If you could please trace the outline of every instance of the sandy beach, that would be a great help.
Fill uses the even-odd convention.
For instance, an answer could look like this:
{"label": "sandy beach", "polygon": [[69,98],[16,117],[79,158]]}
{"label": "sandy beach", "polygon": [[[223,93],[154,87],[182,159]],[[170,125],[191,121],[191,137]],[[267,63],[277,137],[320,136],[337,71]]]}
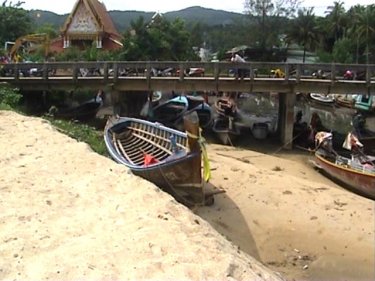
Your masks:
{"label": "sandy beach", "polygon": [[0,239],[0,280],[230,280],[375,280],[375,236],[374,201],[347,191],[315,171],[307,160],[309,156],[269,149],[260,153],[248,148],[238,148],[209,143],[208,150],[212,173],[211,183],[225,190],[224,194],[217,195],[213,206],[188,209],[152,184],[131,174],[128,169],[105,157],[92,152],[89,147],[59,132],[43,119],[23,116],[13,112],[0,111],[0,142],[2,150],[0,157]]}

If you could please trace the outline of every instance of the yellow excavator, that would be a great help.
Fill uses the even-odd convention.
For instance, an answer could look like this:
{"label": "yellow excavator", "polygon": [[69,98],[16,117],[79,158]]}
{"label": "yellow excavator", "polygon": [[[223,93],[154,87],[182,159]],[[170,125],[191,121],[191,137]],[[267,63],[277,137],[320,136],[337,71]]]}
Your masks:
{"label": "yellow excavator", "polygon": [[19,37],[15,42],[15,43],[11,48],[9,54],[12,60],[16,62],[20,61],[22,57],[20,53],[19,54],[20,49],[23,49],[23,53],[29,53],[35,51],[38,47],[43,47],[44,51],[44,55],[46,58],[49,54],[50,50],[49,51],[50,40],[48,34],[44,33],[37,33],[35,34],[31,34]]}

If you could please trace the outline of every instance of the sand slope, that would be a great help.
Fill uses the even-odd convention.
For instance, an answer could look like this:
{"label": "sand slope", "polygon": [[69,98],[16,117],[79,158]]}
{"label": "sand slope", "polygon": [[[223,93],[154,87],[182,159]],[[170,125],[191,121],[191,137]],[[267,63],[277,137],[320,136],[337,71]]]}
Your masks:
{"label": "sand slope", "polygon": [[12,112],[0,111],[0,247],[0,280],[7,280],[143,280],[282,280],[280,277],[240,250],[212,228],[209,224],[153,185],[133,175],[124,167],[116,164],[111,160],[93,153],[86,144],[78,142],[58,132],[42,119],[25,117]]}

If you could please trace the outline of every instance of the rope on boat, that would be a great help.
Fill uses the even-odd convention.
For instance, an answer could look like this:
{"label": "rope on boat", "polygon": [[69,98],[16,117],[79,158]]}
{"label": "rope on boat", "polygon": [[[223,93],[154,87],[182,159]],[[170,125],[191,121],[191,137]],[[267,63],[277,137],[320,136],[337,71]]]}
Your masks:
{"label": "rope on boat", "polygon": [[203,176],[205,181],[208,182],[211,177],[211,172],[210,165],[207,152],[206,145],[206,141],[202,135],[201,133],[203,129],[199,128],[199,134],[198,136],[193,134],[189,132],[186,132],[187,135],[192,138],[197,139],[201,149],[201,152],[203,164]]}

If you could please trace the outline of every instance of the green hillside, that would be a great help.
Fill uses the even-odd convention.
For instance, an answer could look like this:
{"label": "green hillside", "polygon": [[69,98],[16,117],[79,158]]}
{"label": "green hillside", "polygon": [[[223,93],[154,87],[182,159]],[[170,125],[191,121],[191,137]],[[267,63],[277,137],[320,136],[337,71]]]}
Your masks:
{"label": "green hillside", "polygon": [[[242,14],[205,8],[196,6],[177,11],[169,12],[163,14],[169,21],[179,17],[185,21],[188,26],[193,24],[199,22],[203,25],[211,26],[232,24],[243,20],[245,16]],[[131,11],[121,11],[115,10],[109,12],[116,27],[120,33],[124,32],[129,27],[131,22],[142,16],[146,22],[155,14],[153,12]],[[36,25],[40,26],[46,23],[50,24],[57,28],[61,28],[68,14],[60,15],[52,12],[39,10],[31,10],[30,13],[35,20]]]}

